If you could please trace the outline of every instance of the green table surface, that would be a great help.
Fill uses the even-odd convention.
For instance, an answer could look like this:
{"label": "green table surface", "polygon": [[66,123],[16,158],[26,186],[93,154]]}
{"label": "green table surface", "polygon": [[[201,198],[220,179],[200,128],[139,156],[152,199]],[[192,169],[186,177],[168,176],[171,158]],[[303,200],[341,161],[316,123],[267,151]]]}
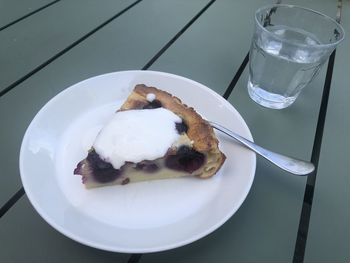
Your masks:
{"label": "green table surface", "polygon": [[[325,65],[318,76],[303,92],[291,107],[281,110],[266,109],[256,104],[249,98],[246,87],[248,72],[245,59],[250,47],[250,41],[253,30],[253,14],[258,7],[274,2],[267,0],[237,1],[229,0],[103,0],[47,1],[41,0],[17,1],[0,1],[0,174],[2,181],[0,185],[0,262],[309,262],[350,262],[350,208],[349,174],[347,168],[349,141],[346,134],[350,131],[350,122],[348,117],[350,92],[347,86],[349,61],[348,56],[349,39],[345,40],[336,51],[334,62],[330,59],[330,66]],[[282,171],[258,157],[254,183],[246,199],[238,211],[220,228],[194,243],[167,251],[143,254],[112,253],[85,246],[70,239],[55,230],[40,217],[24,194],[19,174],[18,159],[22,139],[26,129],[35,115],[50,99],[71,85],[87,78],[105,73],[132,69],[156,70],[177,74],[200,82],[226,98],[239,112],[247,123],[256,142],[266,148],[315,162],[317,166],[316,172],[309,177],[296,177]],[[334,0],[291,0],[281,2],[307,6],[335,18],[339,2]],[[342,1],[342,13],[341,22],[347,32],[350,27],[350,1]]]}
{"label": "green table surface", "polygon": [[54,4],[59,1],[47,0],[28,0],[24,1],[18,0],[0,0],[0,28],[3,29],[11,26],[16,23],[30,16],[31,14],[39,12],[49,6]]}

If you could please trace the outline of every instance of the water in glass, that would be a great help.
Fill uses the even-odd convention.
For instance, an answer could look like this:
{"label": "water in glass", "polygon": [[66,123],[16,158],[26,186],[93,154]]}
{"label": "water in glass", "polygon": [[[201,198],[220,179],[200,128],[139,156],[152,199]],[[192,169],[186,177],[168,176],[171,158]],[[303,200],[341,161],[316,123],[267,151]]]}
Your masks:
{"label": "water in glass", "polygon": [[314,35],[303,30],[292,28],[285,26],[275,26],[268,30],[285,41],[274,41],[270,39],[264,41],[264,37],[255,37],[252,42],[250,53],[250,61],[249,68],[250,72],[248,84],[248,91],[253,100],[266,107],[278,109],[284,108],[293,103],[304,86],[308,84],[315,76],[318,72],[323,61],[320,61],[320,57],[315,56],[307,51],[307,49],[296,49],[294,44],[292,49],[290,43],[296,44],[301,47],[304,45],[316,45],[320,43]]}

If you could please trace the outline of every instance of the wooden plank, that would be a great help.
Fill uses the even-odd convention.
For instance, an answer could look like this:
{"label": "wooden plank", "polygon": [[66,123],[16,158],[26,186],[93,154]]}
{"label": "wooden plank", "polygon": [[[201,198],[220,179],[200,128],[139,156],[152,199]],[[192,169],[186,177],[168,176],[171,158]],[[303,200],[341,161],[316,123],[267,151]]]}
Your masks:
{"label": "wooden plank", "polygon": [[[347,138],[350,131],[350,121],[348,116],[350,109],[349,103],[350,93],[349,86],[350,78],[348,72],[349,59],[348,58],[348,49],[350,40],[347,36],[344,41],[337,50],[336,55],[326,118],[320,155],[320,162],[316,180],[314,195],[311,213],[310,223],[304,262],[308,263],[315,262],[350,262],[350,252],[349,248],[350,240],[350,230],[349,226],[350,218],[350,212],[349,208],[350,196],[349,188],[350,182],[349,171],[348,167],[349,159],[350,140]],[[350,31],[350,3],[347,1],[343,1],[341,22],[346,32]]]}
{"label": "wooden plank", "polygon": [[232,1],[216,1],[208,11],[182,36],[174,44],[161,58],[157,60],[151,68],[153,70],[160,70],[188,77],[204,84],[221,94],[223,94],[234,74],[243,60],[249,49],[249,43],[253,28],[253,15],[255,10],[259,5],[269,3],[269,0],[255,1],[243,4],[238,1],[230,3]]}
{"label": "wooden plank", "polygon": [[1,49],[0,50],[0,92],[8,87],[16,81],[30,72],[37,67],[92,30],[96,27],[134,2],[135,0],[120,1],[106,0],[102,4],[93,0],[79,0],[75,1],[62,1],[24,20],[20,23],[14,25],[7,29],[0,32]]}
{"label": "wooden plank", "polygon": [[54,1],[52,0],[29,0],[25,1],[15,0],[1,0],[0,3],[0,28],[1,28],[26,15]]}
{"label": "wooden plank", "polygon": [[[294,251],[305,187],[306,178],[293,176],[279,170],[265,161],[259,158],[257,168],[255,181],[248,197],[236,214],[219,229],[210,235],[190,245],[170,251],[142,255],[142,262],[231,262],[292,262]],[[155,63],[152,69],[162,69],[187,76],[205,84],[222,94],[230,82],[249,48],[252,31],[252,15],[255,9],[267,3],[256,2],[234,3],[230,1],[221,1],[214,4],[182,38]],[[235,88],[229,100],[244,117],[253,134],[256,142],[273,150],[310,160],[325,74],[325,68],[315,80],[302,94],[295,104],[286,110],[271,110],[260,107],[249,98],[246,87],[247,83],[247,69],[243,74]],[[316,2],[308,1],[306,5],[322,12],[331,13],[334,6],[328,1]],[[204,31],[211,32],[207,34],[199,33]],[[287,3],[299,3],[294,0]],[[191,52],[186,52],[186,46]]]}
{"label": "wooden plank", "polygon": [[[5,215],[0,225],[0,243],[1,247],[0,262],[50,262],[54,263],[69,262],[103,262],[118,263],[127,262],[129,255],[120,253],[113,253],[91,248],[76,242],[68,238],[56,231],[51,227],[32,209],[28,199],[24,196],[9,213]],[[25,215],[22,211],[26,211]]]}

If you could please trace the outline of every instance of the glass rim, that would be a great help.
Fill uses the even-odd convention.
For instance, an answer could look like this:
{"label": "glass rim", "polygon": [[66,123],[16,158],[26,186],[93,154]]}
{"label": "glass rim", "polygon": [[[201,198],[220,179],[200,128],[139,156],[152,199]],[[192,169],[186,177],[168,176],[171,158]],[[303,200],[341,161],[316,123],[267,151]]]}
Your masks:
{"label": "glass rim", "polygon": [[259,13],[260,13],[264,10],[268,10],[273,8],[276,7],[288,8],[293,9],[298,9],[310,12],[314,14],[324,18],[332,23],[337,27],[339,28],[342,35],[342,37],[336,41],[335,41],[331,43],[324,44],[310,45],[298,43],[293,43],[293,45],[304,47],[317,48],[322,48],[335,46],[344,40],[345,36],[345,31],[341,24],[331,17],[322,13],[309,8],[304,7],[296,5],[284,4],[270,4],[272,5],[267,5],[263,6],[256,10],[254,17],[255,19],[256,25],[258,25],[260,29],[271,35],[275,38],[282,42],[287,42],[289,41],[283,38],[282,38],[263,27],[261,23],[258,19],[257,17]]}

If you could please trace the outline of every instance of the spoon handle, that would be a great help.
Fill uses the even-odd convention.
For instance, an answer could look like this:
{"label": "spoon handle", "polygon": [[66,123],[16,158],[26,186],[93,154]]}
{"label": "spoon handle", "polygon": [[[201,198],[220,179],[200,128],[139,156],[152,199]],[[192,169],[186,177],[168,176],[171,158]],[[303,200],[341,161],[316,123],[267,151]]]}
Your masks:
{"label": "spoon handle", "polygon": [[255,152],[282,169],[293,174],[298,175],[306,175],[311,173],[315,168],[312,163],[282,155],[268,150],[244,138],[230,130],[214,122],[209,121],[210,125],[214,128],[222,132],[241,143],[241,144]]}

